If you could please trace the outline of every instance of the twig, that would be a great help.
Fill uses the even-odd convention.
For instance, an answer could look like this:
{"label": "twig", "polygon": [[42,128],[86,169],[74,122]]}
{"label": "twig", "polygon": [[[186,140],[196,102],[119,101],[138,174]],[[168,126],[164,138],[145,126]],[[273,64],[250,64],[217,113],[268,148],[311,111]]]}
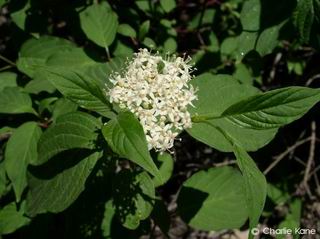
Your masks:
{"label": "twig", "polygon": [[8,66],[5,66],[1,68],[0,67],[0,72],[14,67],[15,66],[10,65],[6,65]]}
{"label": "twig", "polygon": [[197,37],[199,41],[202,46],[205,46],[205,43],[202,37],[200,32],[198,32],[197,35]]}
{"label": "twig", "polygon": [[[299,141],[304,138],[306,134],[306,130],[303,130],[299,135],[299,136],[296,141]],[[295,149],[291,151],[289,157],[291,159],[295,157],[296,157],[295,154]],[[304,167],[306,165],[304,162]]]}
{"label": "twig", "polygon": [[213,166],[216,167],[220,167],[229,165],[236,164],[237,161],[235,160],[228,160],[230,161],[226,161],[219,163],[214,163]]}
{"label": "twig", "polygon": [[299,157],[295,156],[294,155],[293,159],[305,167],[306,165],[306,163],[302,161]]}
{"label": "twig", "polygon": [[316,175],[317,173],[320,169],[320,165],[316,167],[310,174],[308,180],[310,179],[312,175]]}
{"label": "twig", "polygon": [[319,190],[320,188],[320,184],[319,179],[317,175],[318,174],[313,174],[316,185],[317,190]]}
{"label": "twig", "polygon": [[12,66],[16,66],[16,64],[10,60],[0,54],[0,59],[4,61],[10,65]]}
{"label": "twig", "polygon": [[308,86],[310,86],[315,79],[320,78],[320,74],[317,74],[313,76],[309,79],[307,81],[305,85]]}
{"label": "twig", "polygon": [[275,157],[275,161],[270,164],[267,169],[263,172],[265,175],[269,173],[273,168],[293,150],[309,141],[310,141],[311,137],[309,137],[297,142],[293,145],[291,146],[285,151],[279,155]]}
{"label": "twig", "polygon": [[270,72],[269,77],[267,81],[270,82],[274,79],[276,73],[276,69],[277,65],[280,61],[282,57],[282,53],[277,53],[276,58],[275,56],[271,71]]}
{"label": "twig", "polygon": [[304,195],[306,192],[310,198],[310,199],[314,199],[316,197],[313,195],[312,194],[308,184],[308,181],[312,175],[313,174],[310,174],[311,169],[314,163],[315,151],[316,139],[316,125],[315,121],[312,121],[311,124],[311,129],[310,144],[309,155],[305,170],[303,174],[304,174],[304,176],[302,181],[297,188],[296,193],[296,194],[300,195]]}
{"label": "twig", "polygon": [[314,161],[315,152],[316,136],[316,125],[315,121],[312,121],[311,124],[310,148],[309,152],[309,156],[307,164],[305,171],[303,182],[304,185],[307,186],[308,180],[312,165],[313,165]]}

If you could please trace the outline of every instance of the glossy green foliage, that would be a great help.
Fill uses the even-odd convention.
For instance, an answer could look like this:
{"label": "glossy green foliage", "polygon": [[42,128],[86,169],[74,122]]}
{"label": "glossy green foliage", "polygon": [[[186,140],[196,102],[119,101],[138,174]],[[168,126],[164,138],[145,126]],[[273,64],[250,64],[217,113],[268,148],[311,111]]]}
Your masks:
{"label": "glossy green foliage", "polygon": [[[320,0],[241,0],[219,1],[138,0],[128,1],[105,0],[57,1],[23,0],[0,0],[0,238],[75,238],[84,239],[107,238],[112,239],[131,238],[200,238],[200,233],[209,238],[232,237],[261,225],[274,228],[294,228],[310,225],[309,215],[314,215],[318,197],[318,124],[320,93],[318,61],[320,45]],[[119,78],[123,76],[136,52],[144,48],[164,59],[156,63],[157,69],[148,75],[131,69],[131,75],[142,81],[133,86],[143,91],[148,90],[148,82],[158,82],[168,61],[183,60],[189,64],[189,68],[178,63],[174,66],[181,71],[178,76],[192,79],[173,90],[181,91],[190,84],[195,90],[196,99],[186,109],[190,114],[192,126],[174,131],[174,146],[163,153],[150,147],[147,138],[165,144],[165,128],[182,115],[172,120],[169,115],[170,102],[161,109],[162,98],[153,104],[140,104],[132,98],[131,86],[125,79],[117,83],[128,88],[126,94],[136,107],[119,104],[111,94]],[[151,138],[139,110],[148,111],[148,120],[154,122],[164,118],[160,127],[153,125],[160,137]],[[158,84],[156,93],[150,97],[140,92],[145,101],[168,94],[167,89],[177,82],[170,74],[168,84]],[[146,58],[136,65],[135,69],[151,66]],[[176,111],[180,102],[175,102],[173,107]],[[313,205],[306,208],[305,201]],[[285,236],[275,235],[279,239]]]}

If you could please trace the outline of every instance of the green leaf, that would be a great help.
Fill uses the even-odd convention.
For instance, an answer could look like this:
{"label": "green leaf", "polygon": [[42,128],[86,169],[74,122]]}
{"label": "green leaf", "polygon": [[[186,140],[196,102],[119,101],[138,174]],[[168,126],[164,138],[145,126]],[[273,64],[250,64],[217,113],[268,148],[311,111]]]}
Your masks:
{"label": "green leaf", "polygon": [[212,31],[209,36],[209,42],[207,47],[205,48],[210,52],[219,52],[220,48],[218,39],[216,35]]}
{"label": "green leaf", "polygon": [[84,73],[80,74],[66,68],[55,68],[51,67],[49,68],[44,68],[44,73],[53,85],[65,96],[77,104],[81,107],[90,110],[95,111],[104,116],[108,118],[112,118],[116,115],[111,110],[111,104],[107,100],[106,94],[101,86],[100,82]]}
{"label": "green leaf", "polygon": [[157,158],[157,162],[158,166],[160,163],[159,171],[162,177],[162,181],[158,181],[160,180],[157,178],[153,178],[153,180],[155,187],[161,186],[162,185],[166,183],[170,178],[173,172],[174,165],[174,161],[172,157],[169,153],[159,153]]}
{"label": "green leaf", "polygon": [[140,27],[139,30],[139,39],[140,41],[144,39],[146,35],[149,31],[150,25],[150,21],[148,20],[144,22],[143,22]]}
{"label": "green leaf", "polygon": [[160,4],[164,10],[164,11],[168,13],[169,12],[173,10],[176,6],[176,4],[175,0],[160,0]]}
{"label": "green leaf", "polygon": [[240,63],[236,65],[236,70],[233,74],[233,77],[239,80],[241,83],[246,84],[252,85],[253,83],[253,77],[250,72],[248,68],[247,68],[245,64],[241,63]]}
{"label": "green leaf", "polygon": [[[278,39],[280,30],[283,25],[287,20],[290,15],[290,10],[294,2],[288,3],[284,0],[275,1],[267,0],[249,0],[244,2],[240,17],[243,30],[241,34],[238,38],[238,47],[237,58],[242,59],[248,52],[252,50],[256,50],[262,56],[271,53],[278,43]],[[267,13],[273,11],[272,17]],[[277,4],[277,8],[273,7]]]}
{"label": "green leaf", "polygon": [[46,110],[51,113],[53,109],[53,104],[59,99],[56,97],[49,97],[47,98],[46,98],[40,101],[38,104],[39,105],[38,110],[40,114],[44,114],[42,113]]}
{"label": "green leaf", "polygon": [[152,210],[155,197],[155,189],[152,180],[146,172],[142,172],[138,174],[126,170],[120,172],[116,177],[113,184],[113,205],[115,209],[115,213],[120,220],[123,226],[130,229],[136,229],[139,225],[141,220],[147,219]]}
{"label": "green leaf", "polygon": [[314,19],[315,19],[315,13],[314,0],[301,0],[297,1],[297,6],[293,16],[294,16],[294,23],[300,35],[300,39],[302,43],[308,43],[310,38],[311,31]]}
{"label": "green leaf", "polygon": [[5,3],[6,5],[6,0],[0,0],[0,10]]}
{"label": "green leaf", "polygon": [[38,77],[30,81],[25,85],[24,90],[26,92],[32,94],[38,94],[41,92],[43,92],[54,93],[56,89],[46,78],[42,78]]}
{"label": "green leaf", "polygon": [[56,121],[59,116],[72,112],[74,112],[76,111],[78,107],[76,104],[69,100],[65,98],[59,98],[61,99],[57,100],[54,106],[52,114],[53,121]]}
{"label": "green leaf", "polygon": [[225,39],[224,39],[221,45],[220,50],[221,51],[221,55],[223,55],[230,56],[228,55],[234,56],[232,55],[236,52],[238,45],[238,38],[236,37],[229,37]]}
{"label": "green leaf", "polygon": [[[102,154],[100,152],[96,152],[82,159],[77,164],[62,171],[51,178],[40,178],[30,175],[29,183],[28,184],[30,188],[27,198],[27,215],[34,216],[37,214],[48,212],[58,213],[64,210],[72,204],[78,197],[85,188],[85,183],[96,163]],[[73,158],[81,158],[82,154],[79,150]]]}
{"label": "green leaf", "polygon": [[288,190],[283,190],[283,189],[271,184],[268,184],[267,193],[268,196],[274,204],[278,205],[282,205],[286,203],[290,198],[290,194],[286,191]]}
{"label": "green leaf", "polygon": [[[255,227],[258,224],[261,213],[262,214],[264,206],[267,193],[267,184],[265,176],[261,172],[257,167],[253,160],[243,148],[233,141],[234,143],[234,152],[236,156],[238,165],[243,175],[245,192],[247,205],[249,216],[249,224],[251,229]],[[250,234],[249,238],[252,238],[253,234]]]}
{"label": "green leaf", "polygon": [[242,176],[238,170],[225,166],[226,167],[212,168],[205,171],[201,171],[196,173],[184,183],[178,197],[178,212],[182,219],[191,226],[197,229],[211,231],[216,231],[224,229],[230,229],[239,228],[244,224],[248,217],[247,206],[246,208],[244,189],[244,181]]}
{"label": "green leaf", "polygon": [[109,62],[105,63],[95,63],[97,64],[91,66],[84,69],[84,73],[90,78],[98,80],[99,86],[102,88],[111,88],[114,86],[108,79],[113,72],[120,72],[123,67],[125,66],[127,59],[128,56],[124,57],[119,57],[111,59]]}
{"label": "green leaf", "polygon": [[65,114],[57,118],[56,123],[49,127],[42,135],[39,141],[38,148],[38,161],[32,163],[35,165],[43,164],[51,158],[61,152],[72,149],[79,148],[91,149],[95,148],[95,141],[98,135],[97,131],[101,126],[101,122],[94,117],[86,113],[80,112],[75,112],[71,113]]}
{"label": "green leaf", "polygon": [[117,117],[111,120],[104,125],[102,129],[102,132],[106,140],[113,151],[120,155],[120,157],[126,158],[137,164],[159,179],[161,182],[163,181],[160,173],[152,159],[148,150],[146,138],[142,127],[139,122],[132,113],[128,112],[121,112]]}
{"label": "green leaf", "polygon": [[84,49],[75,47],[62,52],[58,52],[54,54],[53,54],[47,59],[46,64],[48,66],[55,66],[66,67],[75,69],[77,68],[81,68],[78,70],[82,70],[84,66],[85,67],[91,66],[97,64],[94,60],[87,55]]}
{"label": "green leaf", "polygon": [[16,82],[17,76],[17,74],[12,72],[1,72],[0,75],[0,91],[1,91],[6,87],[16,87],[17,85],[17,80]]}
{"label": "green leaf", "polygon": [[151,11],[153,6],[154,6],[154,4],[150,4],[149,0],[138,0],[140,1],[135,1],[135,3],[139,9],[147,13],[147,14]]}
{"label": "green leaf", "polygon": [[23,211],[24,206],[22,205],[20,209],[21,210],[18,210],[14,202],[12,202],[0,209],[0,235],[8,234],[13,232],[21,227],[26,225],[30,223],[30,219],[24,216],[24,209]]}
{"label": "green leaf", "polygon": [[148,37],[145,37],[142,43],[143,43],[143,45],[151,49],[154,49],[157,45],[154,40]]}
{"label": "green leaf", "polygon": [[169,53],[172,54],[176,52],[177,48],[177,43],[175,39],[171,37],[167,39],[164,43],[164,51]]}
{"label": "green leaf", "polygon": [[[1,161],[0,164],[0,199],[8,193],[11,189],[9,189],[8,184],[9,184],[9,180],[7,179],[6,172],[4,164],[4,161]],[[1,132],[1,128],[0,130]]]}
{"label": "green leaf", "polygon": [[37,161],[37,144],[42,132],[37,123],[33,122],[27,122],[17,128],[9,139],[6,147],[5,156],[5,161],[4,161],[7,174],[12,183],[13,187],[16,197],[16,201],[19,202],[22,194],[24,190],[27,185],[27,168],[28,164]]}
{"label": "green leaf", "polygon": [[[193,117],[193,123],[192,128],[186,130],[191,136],[204,143],[221,151],[228,152],[233,152],[233,146],[217,128],[220,127],[234,138],[241,142],[244,148],[248,151],[254,151],[262,147],[272,140],[277,131],[276,129],[262,130],[247,129],[234,124],[225,118],[220,116],[226,109],[240,100],[244,99],[252,95],[256,95],[259,91],[251,85],[243,85],[230,76],[222,75],[203,74],[194,79],[192,84],[198,89],[198,100],[194,102],[195,107],[190,107],[189,110]],[[207,120],[207,115],[209,116]]]}
{"label": "green leaf", "polygon": [[115,213],[116,210],[111,199],[105,204],[105,209],[101,226],[102,233],[105,239],[122,238],[138,239],[138,237],[133,235],[135,231],[130,230],[124,227],[120,224],[119,220],[117,220]]}
{"label": "green leaf", "polygon": [[81,27],[84,32],[88,38],[98,45],[105,48],[111,45],[115,38],[117,30],[118,24],[118,18],[117,16],[106,2],[100,2],[102,3],[92,5],[86,8],[84,11],[80,12],[80,21]]}
{"label": "green leaf", "polygon": [[267,29],[260,33],[256,32],[249,32],[251,31],[243,32],[238,38],[238,47],[237,58],[240,60],[249,52],[252,50],[255,50],[262,56],[266,55],[272,52],[274,48],[278,45],[278,37],[280,29],[283,25],[278,25]]}
{"label": "green leaf", "polygon": [[193,30],[195,30],[199,25],[200,23],[200,26],[206,25],[210,25],[213,23],[216,12],[216,9],[208,8],[206,8],[202,10],[204,11],[198,11],[198,12],[188,23],[188,29]]}
{"label": "green leaf", "polygon": [[125,41],[120,41],[122,40],[118,39],[115,44],[115,49],[114,47],[113,55],[117,57],[131,57],[134,52],[134,48],[133,50]]}
{"label": "green leaf", "polygon": [[0,128],[0,134],[7,134],[7,133],[11,134],[15,129],[7,126],[3,126],[5,127]]}
{"label": "green leaf", "polygon": [[120,24],[118,27],[118,33],[124,36],[135,38],[136,38],[136,32],[130,25],[126,24]]}
{"label": "green leaf", "polygon": [[74,47],[73,43],[67,40],[60,38],[49,36],[43,36],[38,39],[31,39],[25,42],[22,46],[19,54],[19,58],[17,62],[17,66],[19,70],[27,75],[32,78],[37,77],[38,66],[45,66],[47,60],[49,56],[60,51],[62,52]]}
{"label": "green leaf", "polygon": [[0,113],[11,114],[27,113],[31,113],[37,115],[35,111],[32,107],[32,103],[31,99],[29,95],[23,92],[17,87],[9,87],[11,88],[6,88],[0,92]]}
{"label": "green leaf", "polygon": [[285,88],[274,90],[256,95],[240,101],[232,105],[225,110],[222,115],[235,124],[245,128],[264,129],[273,128],[277,128],[296,120],[301,117],[314,105],[320,100],[320,90],[303,87],[289,87]]}
{"label": "green leaf", "polygon": [[105,238],[112,238],[111,236],[112,230],[113,220],[114,222],[115,209],[113,206],[112,200],[109,200],[105,205],[105,209],[101,226],[102,233]]}
{"label": "green leaf", "polygon": [[10,13],[10,16],[12,20],[20,29],[25,30],[26,21],[28,14],[27,16],[27,12],[30,8],[30,4],[29,1],[27,1],[23,8],[22,8],[17,11]]}
{"label": "green leaf", "polygon": [[107,79],[109,75],[113,72],[119,72],[124,65],[125,61],[126,61],[126,57],[120,57],[114,58],[107,62],[96,62],[95,60],[88,56],[84,49],[80,48],[73,48],[62,52],[58,52],[49,57],[46,63],[47,66],[52,67],[58,67],[61,69],[63,68],[66,72],[71,70],[76,73],[79,73],[80,75],[85,74],[88,78],[88,80],[90,76],[94,81],[98,82],[101,88],[105,87],[107,84],[109,87],[114,86]]}

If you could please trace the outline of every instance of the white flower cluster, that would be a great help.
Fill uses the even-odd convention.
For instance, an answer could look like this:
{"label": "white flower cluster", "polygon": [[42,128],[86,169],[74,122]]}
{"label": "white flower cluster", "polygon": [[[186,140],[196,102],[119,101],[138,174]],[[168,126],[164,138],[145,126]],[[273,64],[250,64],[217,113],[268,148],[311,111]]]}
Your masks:
{"label": "white flower cluster", "polygon": [[136,115],[143,127],[148,144],[149,150],[153,148],[157,151],[165,151],[173,147],[174,140],[180,131],[186,128],[190,128],[192,124],[190,114],[187,110],[188,105],[192,105],[192,101],[196,99],[195,90],[188,82],[192,79],[191,73],[192,67],[189,63],[191,59],[173,56],[167,56],[165,60],[158,54],[152,54],[146,49],[140,49],[140,51],[134,55],[133,59],[128,64],[123,74],[117,73],[111,77],[111,81],[115,86],[107,92],[110,97],[110,101],[119,104],[120,108],[127,109]]}

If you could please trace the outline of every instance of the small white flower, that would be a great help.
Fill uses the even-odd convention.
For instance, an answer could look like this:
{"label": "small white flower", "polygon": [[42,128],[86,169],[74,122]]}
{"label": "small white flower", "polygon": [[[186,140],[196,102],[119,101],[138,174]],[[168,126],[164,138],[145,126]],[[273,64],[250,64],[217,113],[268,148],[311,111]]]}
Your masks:
{"label": "small white flower", "polygon": [[114,87],[108,90],[107,94],[110,98],[110,102],[114,102],[119,104],[120,108],[125,108],[133,113],[138,117],[146,135],[149,150],[154,149],[161,152],[168,150],[173,147],[174,141],[179,132],[192,126],[191,117],[187,109],[189,105],[193,106],[192,101],[197,99],[196,90],[188,82],[193,78],[191,74],[192,67],[189,63],[191,59],[173,56],[164,58],[157,54],[152,54],[146,49],[140,49],[128,64],[123,74],[117,73],[111,77],[110,81],[113,83]]}

